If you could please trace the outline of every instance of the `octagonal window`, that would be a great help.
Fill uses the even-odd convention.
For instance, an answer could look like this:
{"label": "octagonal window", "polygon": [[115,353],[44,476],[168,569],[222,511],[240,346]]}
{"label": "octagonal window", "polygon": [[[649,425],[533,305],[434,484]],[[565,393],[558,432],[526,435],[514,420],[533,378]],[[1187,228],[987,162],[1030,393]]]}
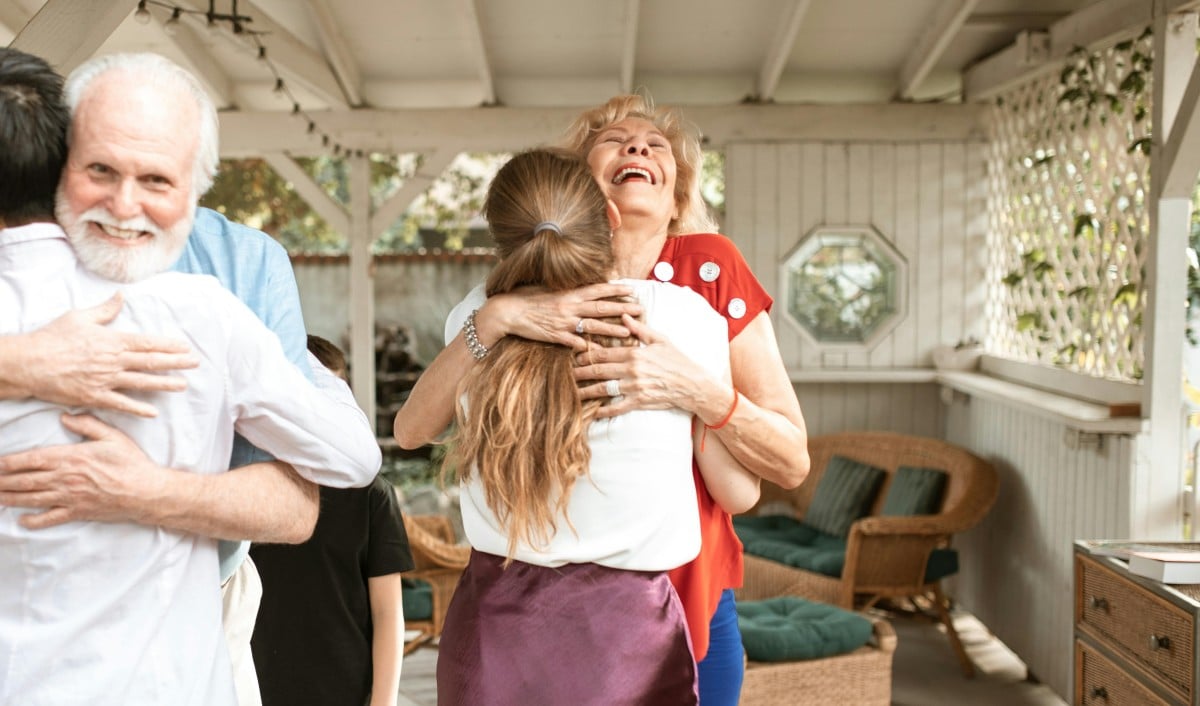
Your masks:
{"label": "octagonal window", "polygon": [[782,265],[787,316],[817,342],[826,344],[871,345],[904,317],[905,260],[875,229],[867,227],[840,227],[822,226],[812,231],[802,239]]}

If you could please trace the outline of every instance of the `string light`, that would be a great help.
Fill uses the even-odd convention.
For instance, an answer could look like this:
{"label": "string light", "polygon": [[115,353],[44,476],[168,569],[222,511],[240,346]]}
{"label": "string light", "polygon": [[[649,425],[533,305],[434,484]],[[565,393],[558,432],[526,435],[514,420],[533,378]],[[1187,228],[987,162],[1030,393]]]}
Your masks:
{"label": "string light", "polygon": [[171,11],[171,16],[162,24],[165,34],[172,35],[177,33],[181,18],[185,14],[204,18],[208,31],[215,33],[226,25],[235,36],[252,41],[256,51],[256,58],[265,64],[274,78],[272,93],[287,99],[291,106],[290,115],[296,116],[306,124],[306,133],[320,138],[322,147],[329,148],[332,142],[334,156],[355,156],[360,158],[364,156],[363,150],[354,150],[332,141],[330,135],[321,129],[313,117],[306,112],[269,56],[267,46],[262,39],[268,33],[251,29],[253,17],[238,12],[238,0],[230,0],[230,13],[221,13],[216,10],[216,0],[209,0],[207,10],[197,10],[179,6],[164,0],[139,0],[134,16],[139,23],[146,24],[153,18],[147,6],[151,5]]}
{"label": "string light", "polygon": [[181,9],[177,7],[173,9],[171,17],[164,22],[163,29],[168,36],[174,36],[177,34],[182,13]]}

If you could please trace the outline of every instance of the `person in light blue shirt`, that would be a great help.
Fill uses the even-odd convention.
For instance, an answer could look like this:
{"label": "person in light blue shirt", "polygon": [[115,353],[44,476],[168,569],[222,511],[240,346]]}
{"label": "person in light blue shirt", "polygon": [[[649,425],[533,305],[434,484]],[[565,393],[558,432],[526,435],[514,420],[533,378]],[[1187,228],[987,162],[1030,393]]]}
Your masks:
{"label": "person in light blue shirt", "polygon": [[[231,221],[215,210],[199,206],[184,252],[172,269],[183,273],[212,275],[252,310],[281,341],[285,355],[312,380],[312,373],[307,357],[307,340],[297,285],[287,252],[277,241],[261,231]],[[222,583],[228,581],[247,556],[250,542],[222,540],[219,545]],[[236,436],[230,464],[231,469],[275,459]]]}
{"label": "person in light blue shirt", "polygon": [[[199,207],[185,249],[173,269],[180,272],[213,276],[252,310],[281,341],[285,356],[312,380],[312,373],[307,354],[307,339],[296,282],[286,250],[276,241],[261,231],[231,221],[215,210]],[[250,643],[262,597],[262,583],[249,553],[250,541],[221,540],[218,545],[222,586],[222,621],[238,685],[240,706],[260,703]],[[229,469],[275,460],[272,456],[256,448],[240,436],[235,436]],[[296,483],[307,483],[297,476]]]}

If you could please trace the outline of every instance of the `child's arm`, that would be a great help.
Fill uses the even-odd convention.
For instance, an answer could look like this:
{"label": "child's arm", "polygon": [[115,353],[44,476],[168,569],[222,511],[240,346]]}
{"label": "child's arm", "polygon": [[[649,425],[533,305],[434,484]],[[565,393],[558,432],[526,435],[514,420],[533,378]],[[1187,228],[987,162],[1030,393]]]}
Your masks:
{"label": "child's arm", "polygon": [[373,625],[372,653],[373,669],[370,706],[396,706],[398,699],[398,687],[401,673],[404,626],[400,573],[393,573],[368,578],[368,592]]}

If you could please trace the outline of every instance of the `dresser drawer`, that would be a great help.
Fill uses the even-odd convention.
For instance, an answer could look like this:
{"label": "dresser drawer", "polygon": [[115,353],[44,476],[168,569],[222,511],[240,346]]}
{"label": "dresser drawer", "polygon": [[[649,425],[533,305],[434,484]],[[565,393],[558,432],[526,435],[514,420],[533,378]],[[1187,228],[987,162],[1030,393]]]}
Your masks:
{"label": "dresser drawer", "polygon": [[1076,679],[1075,702],[1076,706],[1088,706],[1102,704],[1106,706],[1169,706],[1168,702],[1163,700],[1123,671],[1119,667],[1099,653],[1092,650],[1085,644],[1076,641],[1075,649]]}
{"label": "dresser drawer", "polygon": [[1187,702],[1191,702],[1193,694],[1194,619],[1190,613],[1158,596],[1140,585],[1089,559],[1078,556],[1076,623],[1103,639],[1114,651],[1124,655],[1181,692]]}

